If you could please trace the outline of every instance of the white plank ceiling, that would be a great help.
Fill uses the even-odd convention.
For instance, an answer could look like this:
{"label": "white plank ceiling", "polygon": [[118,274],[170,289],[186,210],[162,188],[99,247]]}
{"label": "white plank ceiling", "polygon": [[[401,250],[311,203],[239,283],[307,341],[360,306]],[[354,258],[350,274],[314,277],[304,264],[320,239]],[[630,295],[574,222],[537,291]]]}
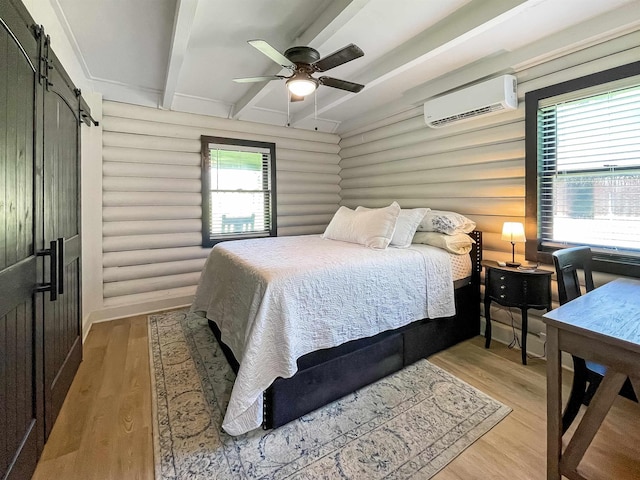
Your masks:
{"label": "white plank ceiling", "polygon": [[[225,0],[50,0],[62,23],[91,84],[105,99],[175,110],[280,125],[286,124],[288,117],[294,127],[342,133],[371,121],[412,108],[434,96],[497,74],[513,72],[611,38],[640,29],[640,0]],[[317,119],[313,94],[301,102],[289,104],[283,79],[260,84],[237,84],[232,78],[281,74],[281,68],[245,42],[251,39],[264,39],[281,52],[294,45],[309,45],[325,56],[352,42],[364,50],[365,56],[329,71],[326,75],[366,84],[365,89],[356,95],[322,85],[317,92]]]}

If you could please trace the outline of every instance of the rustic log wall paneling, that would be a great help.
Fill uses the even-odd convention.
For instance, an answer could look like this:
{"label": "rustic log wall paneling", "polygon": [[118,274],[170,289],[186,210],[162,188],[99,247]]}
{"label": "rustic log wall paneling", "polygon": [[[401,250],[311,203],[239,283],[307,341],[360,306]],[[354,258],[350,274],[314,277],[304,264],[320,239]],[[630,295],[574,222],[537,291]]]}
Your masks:
{"label": "rustic log wall paneling", "polygon": [[160,110],[106,101],[103,105],[103,291],[105,307],[115,307],[166,298],[193,295],[209,249],[201,249],[200,136],[205,135],[237,138],[276,143],[278,235],[322,233],[340,204],[339,136],[330,134]]}

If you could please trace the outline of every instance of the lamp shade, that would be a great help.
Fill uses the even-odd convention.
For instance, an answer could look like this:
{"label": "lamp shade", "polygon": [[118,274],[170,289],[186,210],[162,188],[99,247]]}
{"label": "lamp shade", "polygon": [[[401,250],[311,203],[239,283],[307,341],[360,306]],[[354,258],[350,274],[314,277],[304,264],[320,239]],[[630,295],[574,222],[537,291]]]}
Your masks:
{"label": "lamp shade", "polygon": [[502,240],[507,241],[514,243],[522,243],[526,242],[526,240],[523,223],[518,222],[505,222],[503,225],[502,236]]}
{"label": "lamp shade", "polygon": [[297,74],[292,77],[286,82],[287,87],[292,94],[303,97],[315,91],[317,87],[317,81],[308,75],[303,75]]}

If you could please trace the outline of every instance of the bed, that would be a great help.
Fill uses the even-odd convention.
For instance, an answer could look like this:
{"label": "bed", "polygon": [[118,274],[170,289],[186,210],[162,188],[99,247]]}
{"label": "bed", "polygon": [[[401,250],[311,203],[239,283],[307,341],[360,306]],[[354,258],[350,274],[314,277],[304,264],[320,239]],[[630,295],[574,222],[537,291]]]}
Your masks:
{"label": "bed", "polygon": [[[389,248],[382,252],[315,236],[285,237],[224,243],[215,248],[208,260],[191,310],[208,318],[210,326],[237,376],[222,427],[231,435],[238,435],[258,427],[276,428],[423,358],[479,334],[480,300],[479,280],[482,245],[482,232],[475,231],[470,234],[476,243],[466,260],[467,270],[454,281],[450,258],[457,257],[434,247],[413,245],[408,249]],[[345,318],[349,321],[335,323],[335,318]]]}

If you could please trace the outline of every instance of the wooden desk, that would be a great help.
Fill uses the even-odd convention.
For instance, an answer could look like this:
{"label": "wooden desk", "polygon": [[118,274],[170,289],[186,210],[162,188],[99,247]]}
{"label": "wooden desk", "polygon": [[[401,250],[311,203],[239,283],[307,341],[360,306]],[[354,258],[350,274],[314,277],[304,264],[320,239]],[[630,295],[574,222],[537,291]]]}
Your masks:
{"label": "wooden desk", "polygon": [[[640,394],[640,280],[618,279],[594,290],[544,315],[544,320],[547,325],[547,479],[559,480],[563,474],[571,480],[585,479],[576,470],[615,399],[626,378],[630,378],[636,394]],[[580,423],[563,453],[562,444],[561,351],[565,351],[585,359],[607,366],[607,372]]]}

